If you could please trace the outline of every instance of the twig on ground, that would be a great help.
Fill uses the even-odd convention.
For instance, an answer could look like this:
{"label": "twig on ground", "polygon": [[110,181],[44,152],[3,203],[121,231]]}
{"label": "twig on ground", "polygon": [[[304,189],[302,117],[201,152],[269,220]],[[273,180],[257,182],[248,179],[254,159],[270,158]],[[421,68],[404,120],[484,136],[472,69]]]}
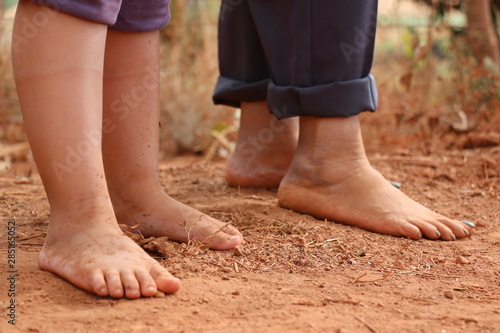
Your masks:
{"label": "twig on ground", "polygon": [[133,231],[140,226],[140,223],[138,223],[136,224],[132,226],[131,226],[127,224],[119,224],[120,228],[131,231]]}
{"label": "twig on ground", "polygon": [[10,155],[10,154],[29,149],[30,147],[28,142],[21,142],[23,143],[11,144],[13,145],[4,146],[0,147],[0,157]]}
{"label": "twig on ground", "polygon": [[358,305],[362,302],[360,301],[350,300],[340,299],[336,299],[326,298],[325,297],[324,302],[329,303],[338,303],[354,305]]}
{"label": "twig on ground", "polygon": [[229,260],[234,262],[235,264],[235,271],[238,272],[239,272],[238,265],[239,265],[246,269],[250,271],[251,271],[255,270],[251,268],[244,264],[243,265],[240,261],[230,258],[226,258]]}
{"label": "twig on ground", "polygon": [[46,236],[47,234],[46,232],[42,232],[42,233],[35,235],[27,237],[25,237],[17,240],[20,242],[31,239],[40,237],[41,236]]}
{"label": "twig on ground", "polygon": [[257,235],[247,230],[248,231],[244,231],[247,233],[251,236],[262,239],[273,241],[278,241],[282,242],[284,240],[282,239],[273,237],[269,237]]}
{"label": "twig on ground", "polygon": [[44,194],[42,193],[37,193],[19,192],[3,192],[5,193],[1,193],[0,196],[9,195],[14,195],[31,196],[44,196]]}
{"label": "twig on ground", "polygon": [[419,166],[436,168],[440,166],[442,164],[441,163],[432,158],[426,157],[411,157],[407,158],[401,157],[381,157],[379,158],[374,158],[371,160],[377,161],[396,162],[400,162],[404,164]]}
{"label": "twig on ground", "polygon": [[410,238],[409,240],[408,238],[406,242],[403,246],[398,252],[395,259],[394,260],[393,264],[393,268],[401,268],[401,264],[400,259],[404,251],[410,246],[411,242]]}
{"label": "twig on ground", "polygon": [[357,282],[366,283],[376,282],[378,281],[385,280],[390,274],[390,273],[382,277],[374,279],[368,280],[362,280],[363,277],[367,275],[367,272],[366,272],[361,275],[353,280],[352,284],[359,283]]}
{"label": "twig on ground", "polygon": [[353,315],[353,317],[359,321],[367,327],[371,332],[376,333],[377,333],[377,330],[374,328],[369,324],[365,321],[359,317]]}
{"label": "twig on ground", "polygon": [[410,299],[417,301],[423,302],[427,302],[433,304],[439,304],[439,302],[434,301],[430,300],[417,298],[411,297]]}
{"label": "twig on ground", "polygon": [[353,280],[352,283],[353,284],[357,282],[363,277],[367,275],[367,272],[364,273]]}
{"label": "twig on ground", "polygon": [[246,231],[250,232],[255,231],[260,231],[274,229],[284,229],[283,227],[275,226],[267,226],[263,227],[260,227],[248,229],[242,228],[239,229],[242,231]]}
{"label": "twig on ground", "polygon": [[[230,225],[230,223],[225,223],[222,227],[218,228],[220,229],[218,230],[211,235],[204,239],[202,243],[206,243],[207,240],[209,240],[213,238],[218,234],[222,232],[223,232],[224,229]],[[202,216],[201,215],[198,221],[200,221]],[[194,225],[193,226],[194,228]]]}

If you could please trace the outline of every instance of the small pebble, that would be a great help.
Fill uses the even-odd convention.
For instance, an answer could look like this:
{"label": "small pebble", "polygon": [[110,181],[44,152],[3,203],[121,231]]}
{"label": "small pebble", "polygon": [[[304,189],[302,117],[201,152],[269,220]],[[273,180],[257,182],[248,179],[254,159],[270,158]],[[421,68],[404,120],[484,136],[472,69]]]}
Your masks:
{"label": "small pebble", "polygon": [[243,256],[245,251],[244,250],[244,249],[243,245],[238,245],[234,247],[233,251],[234,255],[239,256]]}
{"label": "small pebble", "polygon": [[471,262],[465,258],[460,256],[461,257],[457,257],[455,261],[456,263],[461,264],[468,264]]}
{"label": "small pebble", "polygon": [[232,294],[237,296],[241,294],[240,293],[239,291],[234,291]]}
{"label": "small pebble", "polygon": [[302,247],[306,246],[306,240],[303,238],[299,238],[297,241],[297,245]]}
{"label": "small pebble", "polygon": [[445,290],[444,292],[444,296],[449,299],[454,299],[455,297],[454,292],[451,290]]}

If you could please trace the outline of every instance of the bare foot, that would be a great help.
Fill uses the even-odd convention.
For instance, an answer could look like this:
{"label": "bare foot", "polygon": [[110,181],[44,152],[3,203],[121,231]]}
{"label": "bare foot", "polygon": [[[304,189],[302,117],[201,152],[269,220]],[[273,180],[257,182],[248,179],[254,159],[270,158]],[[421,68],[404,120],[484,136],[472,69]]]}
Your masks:
{"label": "bare foot", "polygon": [[228,161],[226,171],[227,179],[230,186],[253,187],[278,187],[281,181],[286,173],[291,162],[297,145],[298,129],[298,119],[277,120],[268,110],[266,102],[244,102],[242,105],[241,122],[236,149]]}
{"label": "bare foot", "polygon": [[[236,229],[176,201],[164,193],[159,183],[158,175],[159,139],[160,135],[159,88],[158,70],[160,61],[158,52],[160,41],[158,31],[136,34],[108,31],[107,35],[104,74],[105,83],[103,109],[105,119],[114,126],[103,134],[103,158],[108,188],[118,223],[132,226],[139,225],[135,230],[146,236],[165,236],[175,241],[188,242],[195,239],[210,245],[215,249],[231,249],[242,242],[242,237]],[[140,90],[141,94],[135,94],[136,89]]]}
{"label": "bare foot", "polygon": [[[212,249],[221,250],[231,249],[243,242],[243,237],[236,228],[213,218],[175,200],[167,195],[160,189],[155,189],[148,192],[143,190],[131,191],[117,195],[111,195],[116,216],[119,223],[131,226],[137,226],[134,230],[146,237],[156,236],[157,237],[164,236],[175,241],[187,243],[194,240],[210,245]],[[144,189],[152,187],[144,185],[137,188]]]}
{"label": "bare foot", "polygon": [[119,229],[114,219],[103,218],[97,223],[92,224],[90,220],[82,221],[71,220],[65,223],[50,224],[45,243],[39,257],[39,265],[41,269],[54,273],[86,291],[102,296],[110,296],[116,298],[125,297],[131,299],[154,296],[159,291],[167,293],[175,293],[180,287],[180,281],[174,277],[163,267],[146,253]]}
{"label": "bare foot", "polygon": [[393,186],[369,164],[364,152],[358,117],[321,119],[315,118],[301,119],[301,131],[298,150],[290,168],[278,191],[279,204],[283,207],[320,218],[355,226],[379,233],[418,239],[423,238],[449,240],[466,237],[473,234],[473,225],[453,220],[432,211],[414,201]]}

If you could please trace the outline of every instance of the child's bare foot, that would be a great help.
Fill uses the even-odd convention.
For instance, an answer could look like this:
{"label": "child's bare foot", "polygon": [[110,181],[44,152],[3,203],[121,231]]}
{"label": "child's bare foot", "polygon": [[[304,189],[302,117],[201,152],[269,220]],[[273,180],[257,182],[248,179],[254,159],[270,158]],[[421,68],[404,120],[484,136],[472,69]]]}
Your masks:
{"label": "child's bare foot", "polygon": [[119,229],[114,218],[105,216],[94,216],[94,221],[88,215],[79,221],[70,218],[66,221],[60,221],[51,220],[46,240],[39,257],[39,264],[40,268],[58,275],[77,286],[85,290],[100,296],[110,296],[116,298],[125,297],[131,299],[154,296],[159,290],[168,293],[175,293],[180,287],[180,281],[174,277],[163,267],[146,253]]}
{"label": "child's bare foot", "polygon": [[295,211],[359,227],[368,230],[390,235],[408,237],[414,239],[425,237],[432,239],[453,240],[474,234],[471,225],[447,218],[424,207],[411,199],[394,187],[379,173],[371,167],[365,155],[357,116],[348,118],[301,118],[301,130],[298,149],[289,171],[280,186],[278,196],[280,205]]}
{"label": "child's bare foot", "polygon": [[179,202],[166,195],[160,186],[157,173],[159,149],[159,81],[158,77],[159,59],[159,32],[155,31],[137,34],[114,31],[108,31],[104,67],[104,116],[111,126],[103,135],[103,157],[107,183],[118,223],[138,226],[135,230],[140,232],[145,236],[165,236],[176,241],[186,242],[196,239],[212,246],[213,249],[231,249],[243,241],[241,234],[233,227],[225,224]]}
{"label": "child's bare foot", "polygon": [[226,169],[227,180],[230,186],[253,187],[278,187],[281,181],[286,173],[291,162],[297,145],[298,131],[298,123],[297,119],[278,120],[268,111],[266,102],[244,102],[242,105],[241,122],[236,149],[229,159]]}
{"label": "child's bare foot", "polygon": [[[112,195],[113,203],[116,216],[120,224],[126,224],[130,226],[137,226],[134,230],[140,232],[144,237],[157,236],[165,236],[173,240],[186,243],[195,239],[210,246],[214,249],[223,250],[231,249],[243,242],[243,238],[236,228],[215,219],[175,200],[167,195],[160,188],[149,191],[132,191],[118,195]],[[143,188],[153,188],[149,186]]]}

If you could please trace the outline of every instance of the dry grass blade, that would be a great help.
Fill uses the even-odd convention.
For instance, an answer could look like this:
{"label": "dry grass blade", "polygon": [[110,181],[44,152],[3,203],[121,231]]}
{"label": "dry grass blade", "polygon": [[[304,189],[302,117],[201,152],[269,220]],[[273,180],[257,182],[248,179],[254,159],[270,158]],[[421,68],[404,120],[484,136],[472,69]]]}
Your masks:
{"label": "dry grass blade", "polygon": [[13,144],[6,146],[0,146],[0,158],[6,156],[19,152],[29,150],[30,146],[28,142],[23,142],[19,143]]}
{"label": "dry grass blade", "polygon": [[364,320],[357,316],[353,316],[355,319],[359,321],[367,327],[371,332],[376,333],[377,333],[377,331],[374,327],[369,324]]}

